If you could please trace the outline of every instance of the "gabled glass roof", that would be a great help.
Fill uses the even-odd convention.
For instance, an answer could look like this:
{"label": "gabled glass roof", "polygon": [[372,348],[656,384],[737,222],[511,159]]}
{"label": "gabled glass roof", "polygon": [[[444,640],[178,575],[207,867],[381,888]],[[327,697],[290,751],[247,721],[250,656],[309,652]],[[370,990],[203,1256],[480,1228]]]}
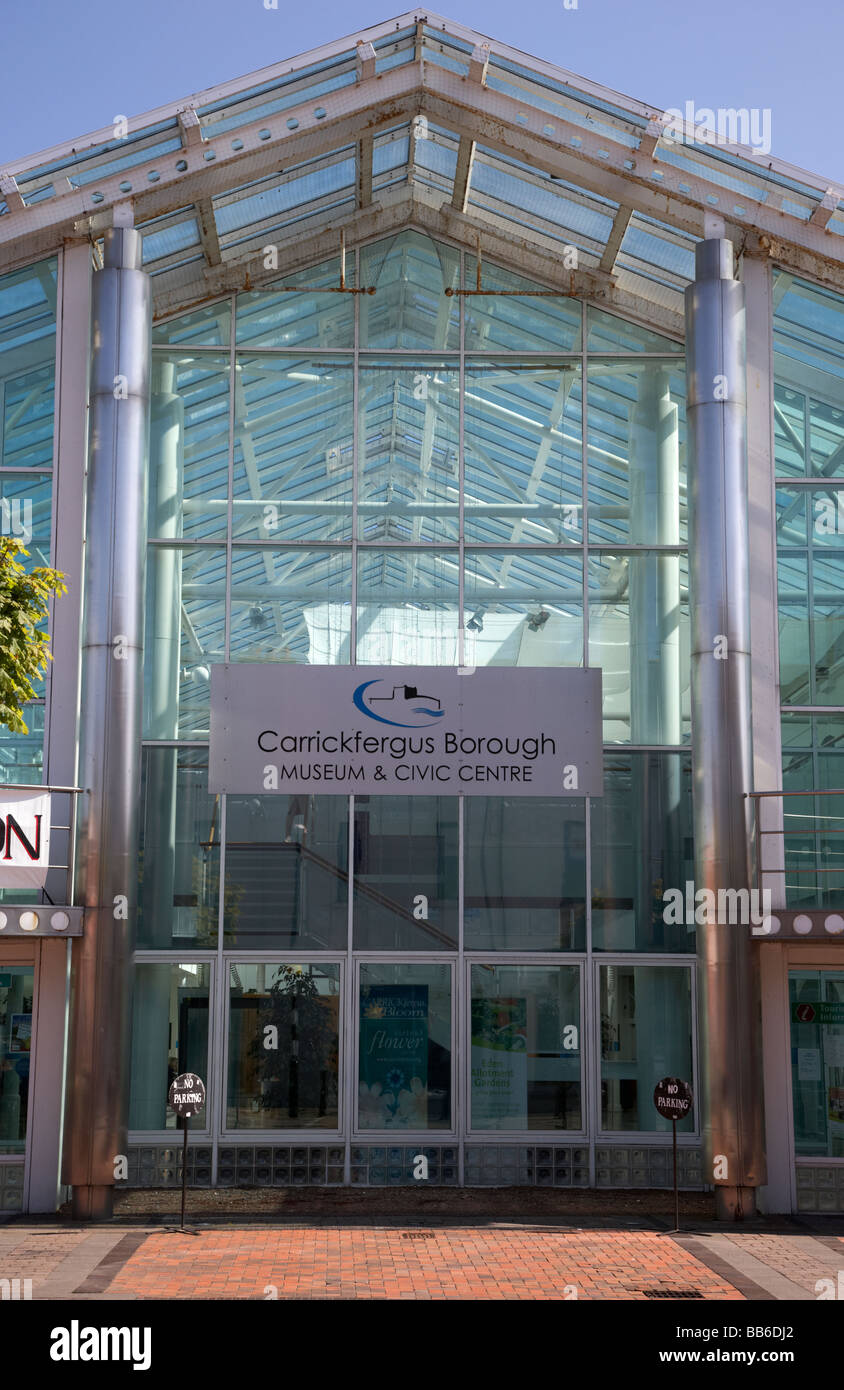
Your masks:
{"label": "gabled glass roof", "polygon": [[471,246],[473,229],[486,230],[512,245],[514,267],[519,266],[521,242],[540,248],[554,263],[561,245],[576,247],[581,266],[643,302],[678,316],[705,213],[718,215],[730,227],[773,235],[784,253],[791,244],[821,259],[825,275],[841,275],[844,202],[823,179],[764,155],[686,130],[680,141],[659,122],[664,113],[434,15],[414,11],[322,48],[129,121],[127,130],[109,129],[1,169],[0,264],[13,240],[18,254],[33,231],[33,258],[58,248],[67,234],[102,233],[115,203],[132,201],[158,297],[194,299],[208,274],[217,285],[222,267],[237,272],[270,239],[283,248],[322,228],[341,227],[404,195],[432,218],[439,208],[462,218],[454,238]]}

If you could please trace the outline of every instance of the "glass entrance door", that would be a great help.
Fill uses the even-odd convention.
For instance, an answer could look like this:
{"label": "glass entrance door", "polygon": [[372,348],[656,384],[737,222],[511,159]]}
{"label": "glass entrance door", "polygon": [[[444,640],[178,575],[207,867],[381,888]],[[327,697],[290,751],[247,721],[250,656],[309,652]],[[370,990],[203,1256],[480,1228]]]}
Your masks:
{"label": "glass entrance door", "polygon": [[453,1074],[453,972],[451,963],[407,961],[399,963],[360,960],[358,968],[358,1132],[448,1133],[454,1129]]}
{"label": "glass entrance door", "polygon": [[844,971],[800,969],[789,971],[789,992],[795,1148],[797,1157],[844,1158]]}
{"label": "glass entrance door", "polygon": [[34,970],[32,965],[0,965],[0,1155],[21,1156],[25,1155],[30,1093],[30,1072],[33,1029]]}

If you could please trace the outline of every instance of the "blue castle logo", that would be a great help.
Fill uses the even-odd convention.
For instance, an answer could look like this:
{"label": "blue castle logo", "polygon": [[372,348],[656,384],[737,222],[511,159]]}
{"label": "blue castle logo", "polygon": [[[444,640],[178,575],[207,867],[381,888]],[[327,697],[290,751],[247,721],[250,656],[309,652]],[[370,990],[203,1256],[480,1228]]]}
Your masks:
{"label": "blue castle logo", "polygon": [[428,727],[444,716],[440,700],[432,695],[421,694],[416,686],[402,684],[394,685],[390,694],[367,693],[373,687],[384,686],[384,681],[372,680],[360,684],[354,692],[353,699],[355,705],[362,713],[375,720],[395,727],[410,728]]}

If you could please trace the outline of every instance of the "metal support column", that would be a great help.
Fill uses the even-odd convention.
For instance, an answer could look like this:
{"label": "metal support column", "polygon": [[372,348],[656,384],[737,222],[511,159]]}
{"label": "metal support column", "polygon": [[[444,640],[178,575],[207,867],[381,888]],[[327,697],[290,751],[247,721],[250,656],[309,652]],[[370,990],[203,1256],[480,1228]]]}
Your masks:
{"label": "metal support column", "polygon": [[[732,242],[718,237],[696,245],[696,279],[685,292],[687,333],[692,712],[694,737],[695,888],[712,891],[749,888],[750,804],[745,795],[751,788],[750,657],[746,450],[745,313],[744,287],[734,279]],[[715,1185],[718,1217],[736,1220],[755,1212],[757,1187],[765,1182],[759,1043],[758,982],[749,926],[716,921],[698,927],[703,1043],[703,1117],[710,1176]]]}
{"label": "metal support column", "polygon": [[85,792],[80,799],[78,894],[85,911],[85,935],[73,944],[71,1041],[65,1138],[64,1180],[73,1186],[73,1215],[78,1219],[102,1219],[111,1215],[116,1157],[125,1153],[131,987],[130,965],[136,900],[146,522],[146,470],[149,424],[151,296],[150,279],[143,271],[141,235],[132,228],[113,228],[104,234],[104,268],[93,276],[90,441],[87,498],[79,777]]}

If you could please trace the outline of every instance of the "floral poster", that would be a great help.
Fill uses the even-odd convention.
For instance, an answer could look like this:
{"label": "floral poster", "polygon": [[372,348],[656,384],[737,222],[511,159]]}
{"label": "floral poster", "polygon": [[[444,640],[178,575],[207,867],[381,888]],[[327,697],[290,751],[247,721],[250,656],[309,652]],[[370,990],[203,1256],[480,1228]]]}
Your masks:
{"label": "floral poster", "polygon": [[363,991],[361,999],[359,1120],[361,1129],[426,1129],[428,1122],[427,1066],[428,1054],[428,985],[373,985]]}
{"label": "floral poster", "polygon": [[472,1122],[473,1128],[527,1129],[527,1005],[525,997],[497,999],[479,997],[472,1000],[472,1051],[471,1074]]}
{"label": "floral poster", "polygon": [[32,1013],[25,1014],[13,1014],[11,1020],[10,1039],[9,1048],[10,1052],[29,1052],[31,1048]]}

